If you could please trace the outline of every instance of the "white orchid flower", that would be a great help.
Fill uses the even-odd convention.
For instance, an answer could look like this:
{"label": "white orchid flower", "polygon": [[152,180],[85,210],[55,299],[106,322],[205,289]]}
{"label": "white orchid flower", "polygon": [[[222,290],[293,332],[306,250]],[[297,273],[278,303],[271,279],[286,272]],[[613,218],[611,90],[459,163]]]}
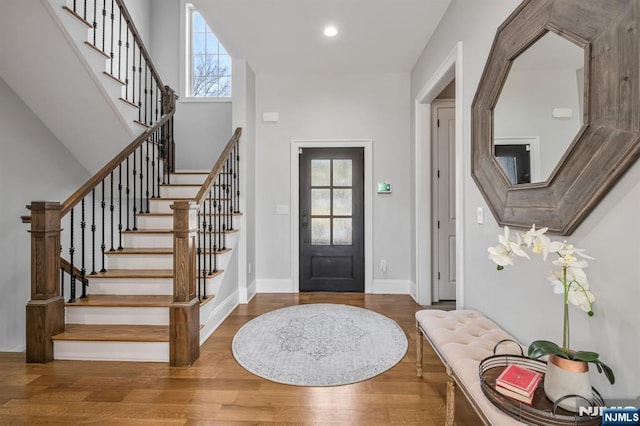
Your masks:
{"label": "white orchid flower", "polygon": [[513,261],[510,255],[510,250],[502,244],[500,244],[495,247],[488,247],[489,258],[496,263],[499,267],[503,267],[509,265],[513,265]]}
{"label": "white orchid flower", "polygon": [[593,302],[595,302],[595,297],[589,290],[577,288],[579,289],[570,290],[567,296],[569,302],[587,312],[591,312]]}
{"label": "white orchid flower", "polygon": [[584,268],[588,266],[588,262],[585,260],[578,260],[575,256],[571,255],[566,255],[557,259],[552,262],[555,265],[565,268],[565,267],[570,268]]}
{"label": "white orchid flower", "polygon": [[[535,245],[538,240],[545,234],[548,229],[547,227],[542,228],[536,231],[535,224],[533,224],[530,230],[526,232],[522,235],[527,248],[532,247],[530,246]],[[543,237],[546,238],[548,241],[548,237]],[[536,252],[534,247],[534,252],[539,253]]]}

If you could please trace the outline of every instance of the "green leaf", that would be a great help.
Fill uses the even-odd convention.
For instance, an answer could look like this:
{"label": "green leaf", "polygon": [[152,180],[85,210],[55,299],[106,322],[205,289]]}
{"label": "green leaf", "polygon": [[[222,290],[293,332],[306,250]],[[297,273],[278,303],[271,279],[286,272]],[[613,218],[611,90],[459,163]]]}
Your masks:
{"label": "green leaf", "polygon": [[586,351],[578,351],[571,354],[571,359],[578,361],[590,362],[594,362],[598,361],[599,355],[598,353]]}
{"label": "green leaf", "polygon": [[537,359],[545,355],[554,354],[567,359],[567,356],[558,345],[552,342],[543,340],[536,340],[529,345],[528,352],[528,356],[533,359]]}
{"label": "green leaf", "polygon": [[601,361],[600,362],[599,360],[594,363],[599,367],[601,366],[603,371],[609,382],[613,385],[615,382],[615,376],[612,369],[607,365]]}

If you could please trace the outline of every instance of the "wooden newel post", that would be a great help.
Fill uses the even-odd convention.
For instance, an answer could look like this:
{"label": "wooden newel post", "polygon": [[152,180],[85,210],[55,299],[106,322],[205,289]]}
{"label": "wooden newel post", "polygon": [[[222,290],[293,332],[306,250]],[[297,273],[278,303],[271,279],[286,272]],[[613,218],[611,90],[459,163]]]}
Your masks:
{"label": "wooden newel post", "polygon": [[174,224],[173,232],[174,248],[173,259],[174,263],[173,301],[170,307],[170,366],[190,366],[199,358],[200,344],[199,340],[200,328],[200,304],[196,294],[196,239],[197,217],[198,207],[191,201],[176,201],[170,206],[173,210]]}
{"label": "wooden newel post", "polygon": [[56,202],[34,202],[26,207],[31,211],[31,298],[26,307],[26,361],[30,363],[42,363],[52,361],[54,356],[52,336],[64,331],[64,300],[60,293],[60,247],[61,219],[60,213],[62,205]]}

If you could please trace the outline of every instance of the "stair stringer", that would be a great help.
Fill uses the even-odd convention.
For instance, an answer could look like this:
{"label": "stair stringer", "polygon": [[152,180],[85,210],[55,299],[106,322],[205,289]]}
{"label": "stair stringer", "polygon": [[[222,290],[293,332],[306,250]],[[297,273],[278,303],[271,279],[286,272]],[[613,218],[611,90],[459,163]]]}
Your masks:
{"label": "stair stringer", "polygon": [[[201,306],[200,315],[200,322],[202,326],[200,333],[200,345],[202,346],[207,340],[239,304],[238,271],[238,258],[236,246],[239,238],[230,238],[229,245],[232,250],[224,268],[224,272],[219,282],[219,288],[215,289],[215,298]],[[243,232],[241,228],[240,232]]]}

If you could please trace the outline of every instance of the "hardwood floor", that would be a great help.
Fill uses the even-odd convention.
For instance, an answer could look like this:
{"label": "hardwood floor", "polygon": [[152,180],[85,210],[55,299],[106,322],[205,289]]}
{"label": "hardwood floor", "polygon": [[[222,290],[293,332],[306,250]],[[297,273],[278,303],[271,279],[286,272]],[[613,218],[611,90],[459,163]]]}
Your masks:
{"label": "hardwood floor", "polygon": [[[416,378],[415,355],[414,313],[421,308],[407,296],[350,294],[307,294],[258,294],[249,305],[240,305],[228,318],[201,349],[201,358],[190,368],[172,368],[165,364],[147,363],[57,361],[46,364],[25,364],[23,354],[0,353],[0,425],[58,424],[62,425],[83,424],[214,425],[274,424],[363,425],[444,425],[444,401],[446,377],[443,366],[429,346],[425,343],[424,378]],[[250,319],[277,308],[303,303],[339,303],[364,307],[383,314],[397,321],[407,333],[409,348],[406,357],[391,370],[365,382],[335,387],[299,387],[273,383],[248,373],[235,362],[231,352],[231,341],[237,330]],[[464,397],[457,395],[456,425],[477,425],[482,424]]]}

